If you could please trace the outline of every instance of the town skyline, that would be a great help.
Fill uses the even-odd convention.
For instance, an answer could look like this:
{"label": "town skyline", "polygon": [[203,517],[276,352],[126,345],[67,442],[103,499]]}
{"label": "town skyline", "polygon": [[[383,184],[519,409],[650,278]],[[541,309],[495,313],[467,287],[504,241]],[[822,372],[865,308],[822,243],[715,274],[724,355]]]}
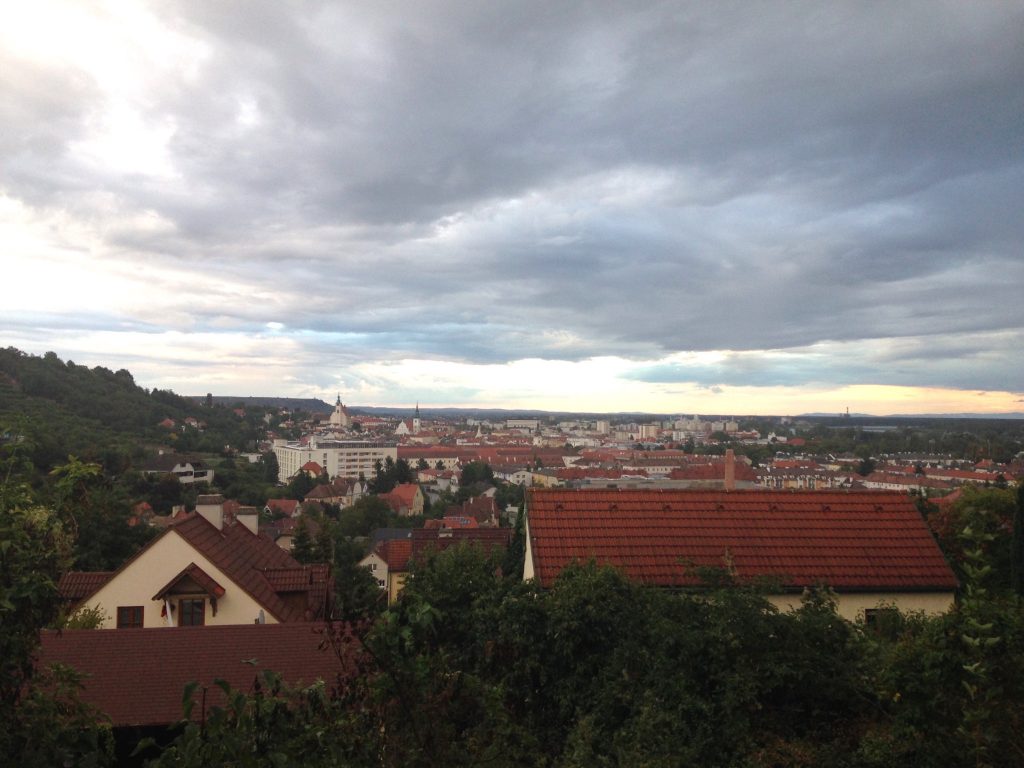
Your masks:
{"label": "town skyline", "polygon": [[397,9],[352,3],[247,3],[243,6],[41,0],[9,9],[0,28],[0,168],[0,230],[5,293],[0,313],[0,345],[133,373],[140,385],[191,395],[214,393],[342,399],[362,405],[529,409],[570,412],[739,413],[1002,414],[1024,411],[1024,262],[1021,258],[1024,120],[1024,6],[912,1],[879,8],[848,2],[747,6],[696,4],[475,6],[442,1]]}

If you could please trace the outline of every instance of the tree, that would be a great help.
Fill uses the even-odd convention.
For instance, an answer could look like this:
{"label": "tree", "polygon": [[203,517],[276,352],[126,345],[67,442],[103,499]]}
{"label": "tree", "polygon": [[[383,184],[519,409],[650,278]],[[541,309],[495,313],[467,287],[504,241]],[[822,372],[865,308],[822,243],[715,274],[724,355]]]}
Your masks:
{"label": "tree", "polygon": [[71,563],[72,537],[56,512],[35,502],[27,484],[15,480],[19,457],[6,454],[0,464],[0,723],[0,753],[17,765],[106,765],[113,755],[109,729],[99,727],[100,717],[79,702],[77,694],[81,679],[67,668],[36,670],[33,661],[39,642],[39,630],[59,619],[61,600],[56,586],[60,575]]}
{"label": "tree", "polygon": [[273,451],[269,451],[261,455],[260,462],[263,480],[268,483],[277,483],[279,478],[279,465],[276,455]]}
{"label": "tree", "polygon": [[296,530],[292,549],[290,554],[297,561],[305,564],[317,562],[319,560],[312,534],[306,516],[300,516],[296,525]]}
{"label": "tree", "polygon": [[1024,480],[1018,484],[1016,492],[1016,502],[1012,525],[1011,558],[1011,586],[1015,594],[1024,597]]}
{"label": "tree", "polygon": [[865,477],[871,474],[875,471],[876,463],[871,457],[866,457],[861,459],[856,470],[856,471],[860,476]]}
{"label": "tree", "polygon": [[468,486],[478,482],[485,483],[491,483],[493,480],[493,472],[489,464],[481,461],[471,461],[462,467],[460,486]]}
{"label": "tree", "polygon": [[307,493],[315,487],[316,483],[305,471],[300,471],[291,479],[287,486],[287,492],[290,497],[302,501],[305,497]]}

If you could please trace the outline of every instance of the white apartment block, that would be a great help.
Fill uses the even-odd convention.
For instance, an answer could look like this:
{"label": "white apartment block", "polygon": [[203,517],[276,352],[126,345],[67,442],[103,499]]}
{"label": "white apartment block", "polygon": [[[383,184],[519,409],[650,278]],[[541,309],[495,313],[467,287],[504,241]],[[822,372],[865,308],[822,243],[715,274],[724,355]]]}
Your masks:
{"label": "white apartment block", "polygon": [[292,477],[308,462],[315,462],[325,469],[330,477],[357,478],[361,472],[368,479],[374,477],[375,461],[385,462],[388,457],[397,462],[397,447],[395,443],[372,441],[344,441],[312,438],[307,444],[275,439],[274,450],[279,468],[279,481],[286,482]]}
{"label": "white apartment block", "polygon": [[539,428],[540,421],[536,419],[506,419],[506,429],[513,429],[535,431]]}

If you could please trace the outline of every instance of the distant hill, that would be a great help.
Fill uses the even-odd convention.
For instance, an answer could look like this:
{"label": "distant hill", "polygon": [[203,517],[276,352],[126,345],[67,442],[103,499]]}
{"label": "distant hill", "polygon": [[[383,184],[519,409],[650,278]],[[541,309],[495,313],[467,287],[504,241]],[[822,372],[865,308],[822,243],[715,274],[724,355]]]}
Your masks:
{"label": "distant hill", "polygon": [[[280,409],[286,409],[290,411],[302,410],[311,413],[329,413],[333,411],[333,405],[317,398],[260,397],[252,396],[243,397],[235,396],[220,396],[214,395],[212,399],[215,405],[222,405],[228,407],[260,407]],[[207,396],[196,396],[192,395],[185,398],[201,405],[205,403]]]}
{"label": "distant hill", "polygon": [[[243,449],[257,437],[257,415],[246,421],[227,408],[207,408],[169,391],[139,387],[130,372],[122,369],[115,372],[100,366],[90,368],[63,361],[51,351],[41,356],[30,355],[14,348],[0,349],[0,436],[18,439],[41,472],[66,461],[70,453],[84,460],[101,461],[112,473],[118,473],[145,457],[154,445],[164,445],[180,451],[223,452],[225,445]],[[202,430],[182,428],[187,417],[192,417],[206,425]],[[167,418],[174,422],[173,429],[159,425]]]}

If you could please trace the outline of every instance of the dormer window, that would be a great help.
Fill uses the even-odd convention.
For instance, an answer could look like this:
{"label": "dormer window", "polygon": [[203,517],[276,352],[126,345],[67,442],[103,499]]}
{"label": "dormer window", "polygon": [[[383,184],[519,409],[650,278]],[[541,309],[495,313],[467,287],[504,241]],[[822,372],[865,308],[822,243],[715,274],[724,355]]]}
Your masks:
{"label": "dormer window", "polygon": [[205,599],[201,598],[187,598],[179,600],[178,605],[178,626],[203,626],[205,623]]}

